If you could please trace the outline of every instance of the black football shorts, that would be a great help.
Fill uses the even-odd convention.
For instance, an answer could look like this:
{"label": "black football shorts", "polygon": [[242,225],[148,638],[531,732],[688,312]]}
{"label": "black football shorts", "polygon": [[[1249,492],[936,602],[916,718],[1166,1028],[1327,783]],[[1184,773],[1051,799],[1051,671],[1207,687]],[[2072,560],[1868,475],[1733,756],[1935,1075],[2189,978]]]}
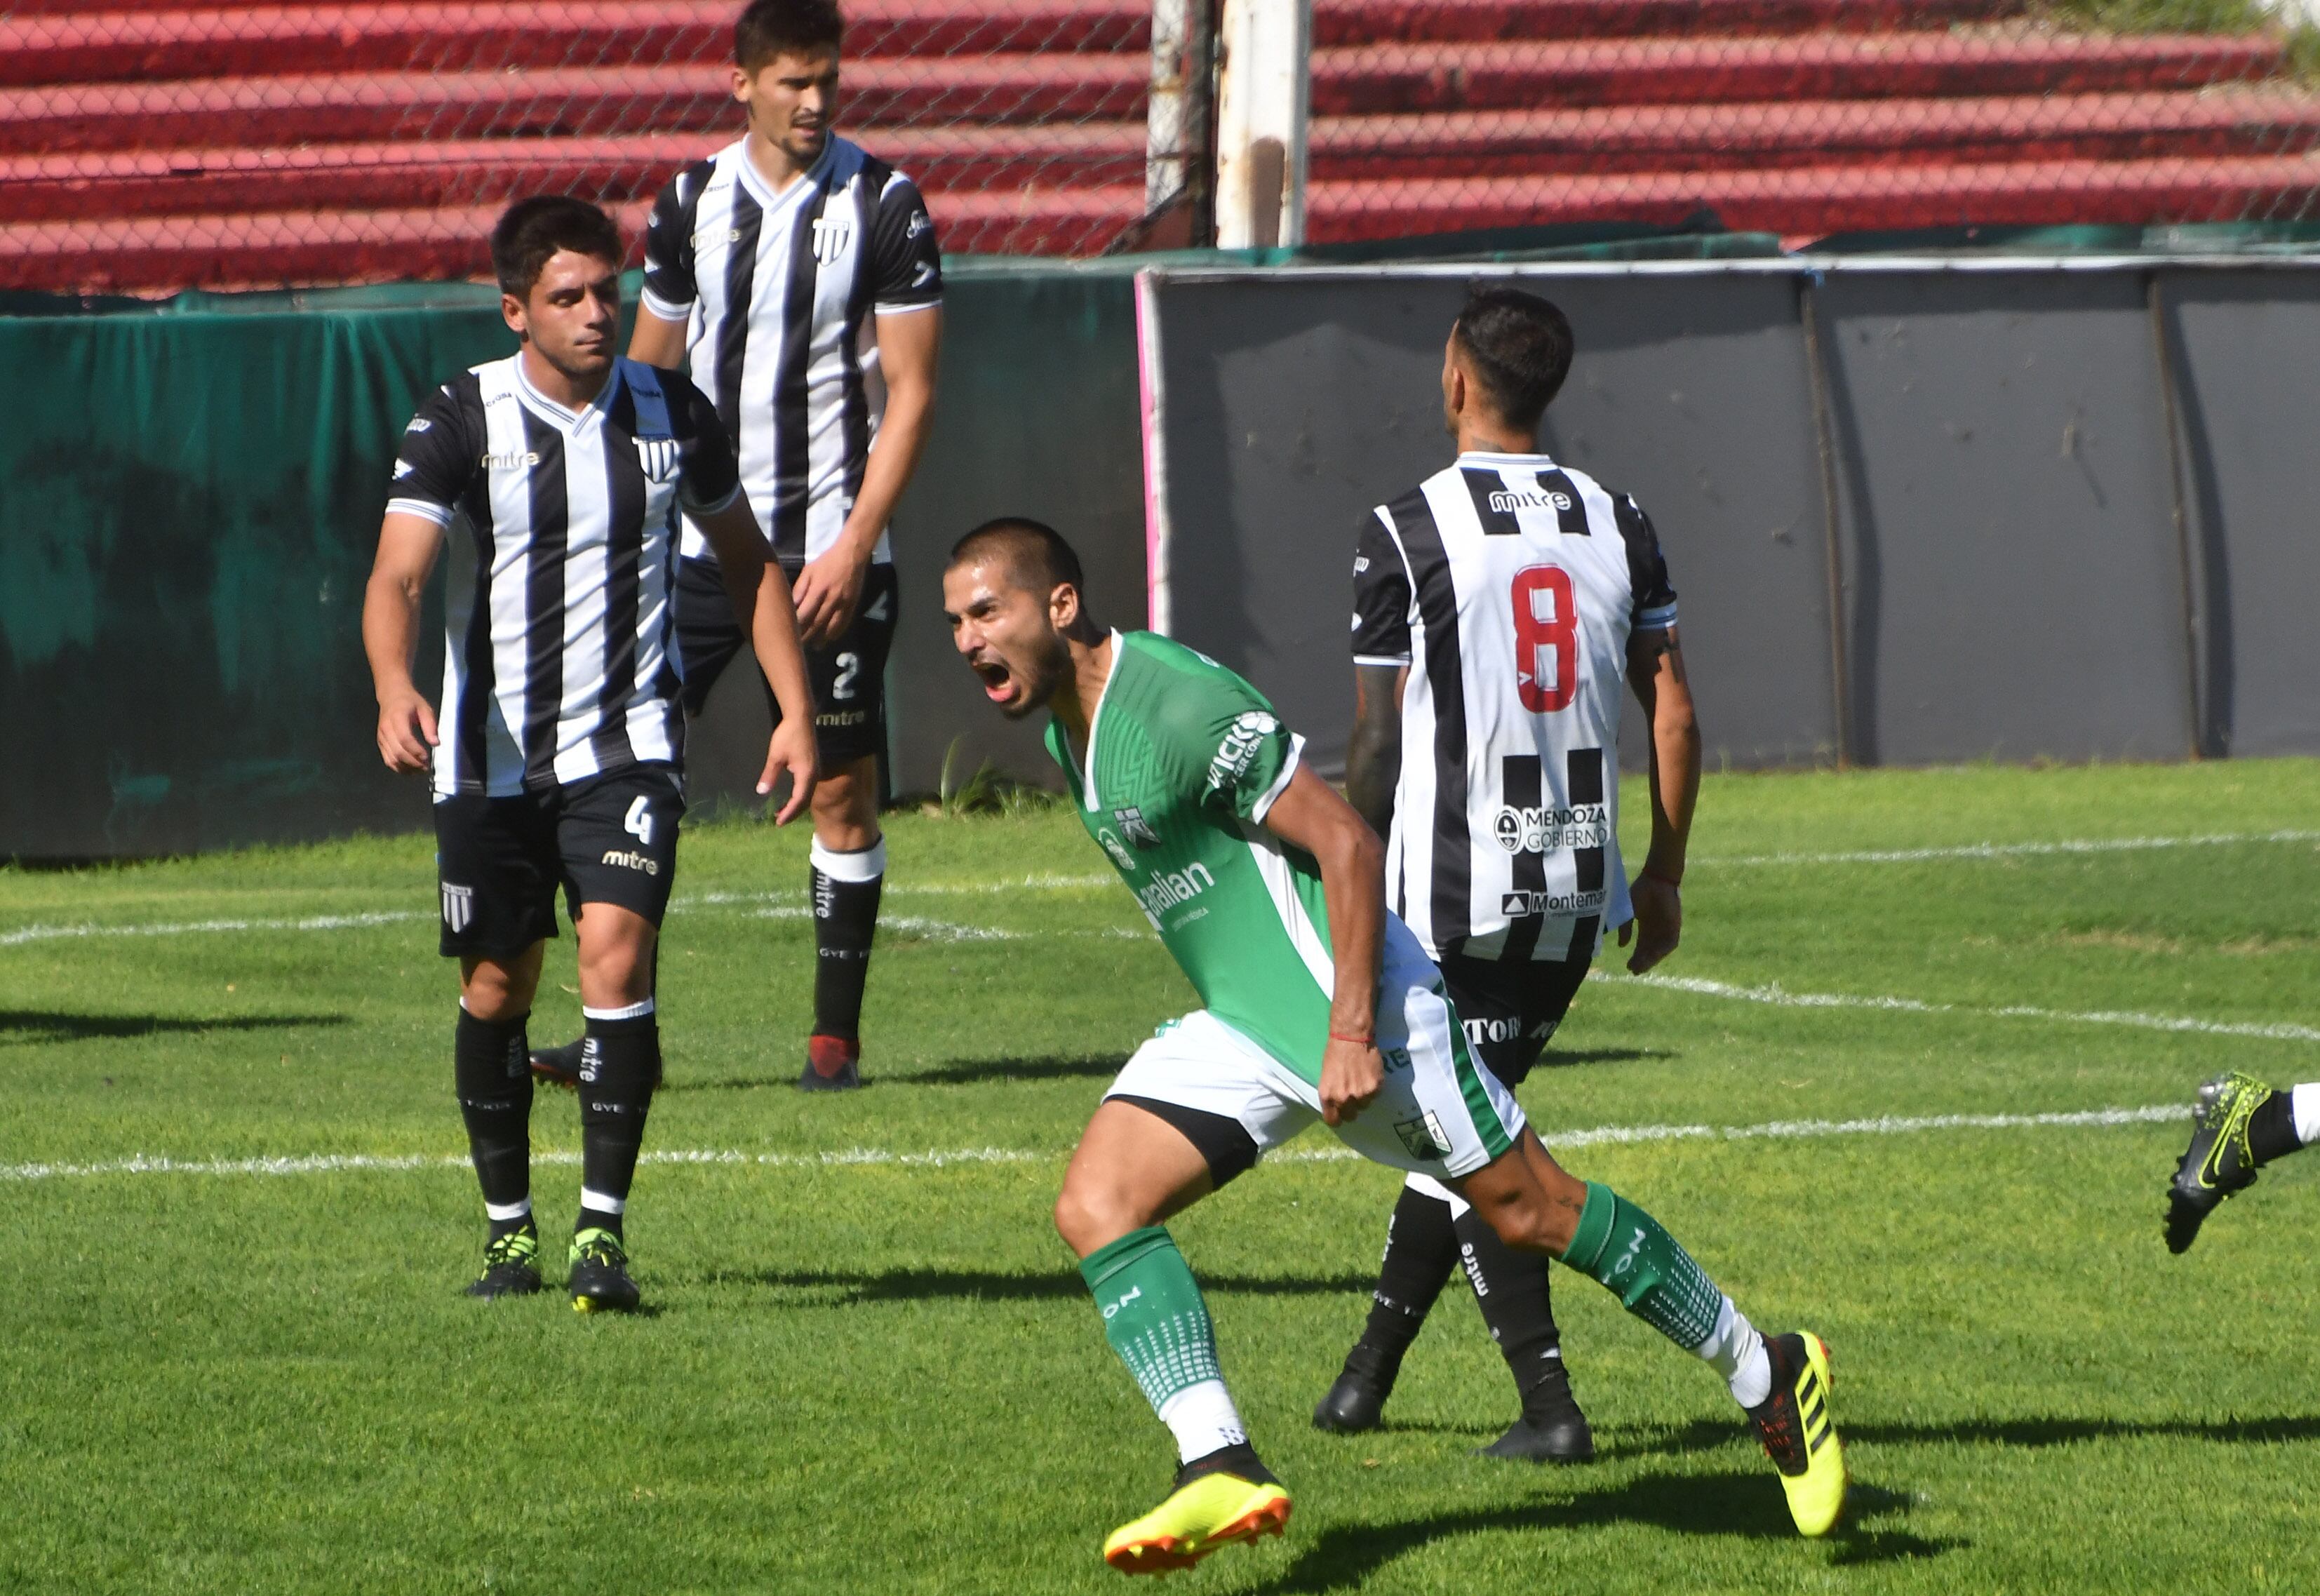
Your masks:
{"label": "black football shorts", "polygon": [[[884,674],[899,615],[899,583],[891,563],[875,562],[867,567],[855,619],[832,646],[805,649],[811,685],[817,708],[815,733],[818,761],[825,773],[885,749]],[[676,585],[676,623],[684,706],[689,714],[699,715],[715,682],[737,655],[766,694],[771,719],[778,724],[781,712],[748,652],[747,638],[735,615],[717,566],[709,560],[681,559]]]}
{"label": "black football shorts", "polygon": [[1511,1090],[1526,1079],[1564,1016],[1591,964],[1591,955],[1563,961],[1498,961],[1454,956],[1439,961],[1446,989],[1462,1023],[1470,1047],[1501,1083]]}
{"label": "black football shorts", "polygon": [[446,957],[514,959],[538,941],[559,935],[554,899],[559,885],[574,919],[587,902],[611,902],[661,924],[673,884],[678,826],[685,806],[676,773],[666,765],[648,763],[576,784],[508,798],[456,795],[434,803],[441,905],[440,952]]}

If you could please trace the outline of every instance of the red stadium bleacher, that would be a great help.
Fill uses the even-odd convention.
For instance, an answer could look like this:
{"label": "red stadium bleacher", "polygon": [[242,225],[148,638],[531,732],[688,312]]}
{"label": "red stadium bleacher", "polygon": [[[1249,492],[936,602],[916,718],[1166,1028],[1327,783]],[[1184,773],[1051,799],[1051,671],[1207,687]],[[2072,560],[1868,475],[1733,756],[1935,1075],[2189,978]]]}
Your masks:
{"label": "red stadium bleacher", "polygon": [[[2278,35],[2073,34],[2033,19],[2015,0],[1317,0],[1308,232],[1316,243],[1576,220],[1680,221],[1710,210],[1726,225],[1806,238],[1837,231],[1964,223],[2223,221],[2302,214],[2320,188],[2320,96],[2292,77]],[[676,167],[730,139],[738,122],[724,81],[733,0],[596,0],[546,5],[219,5],[17,0],[0,27],[0,286],[112,291],[481,275],[484,222],[510,195],[543,189],[579,193],[634,213]],[[1150,9],[1145,0],[855,0],[849,7],[846,129],[921,180],[951,250],[1087,254],[1117,238],[1141,213]]]}

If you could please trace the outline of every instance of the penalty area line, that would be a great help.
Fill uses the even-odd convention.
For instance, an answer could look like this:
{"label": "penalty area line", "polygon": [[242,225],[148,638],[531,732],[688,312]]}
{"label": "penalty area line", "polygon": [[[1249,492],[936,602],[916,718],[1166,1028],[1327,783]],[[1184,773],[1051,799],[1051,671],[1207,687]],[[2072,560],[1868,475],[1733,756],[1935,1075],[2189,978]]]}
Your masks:
{"label": "penalty area line", "polygon": [[[2188,1104],[2017,1114],[1955,1114],[1769,1121],[1742,1126],[1681,1125],[1618,1126],[1539,1132],[1551,1147],[1643,1144],[1676,1140],[1781,1140],[1849,1136],[1900,1136],[1953,1130],[2093,1128],[2181,1120],[2191,1111]],[[465,1169],[470,1165],[466,1155],[374,1155],[347,1154],[194,1160],[151,1155],[89,1163],[38,1163],[0,1165],[0,1181],[33,1181],[151,1174],[276,1177],[349,1173],[389,1173]],[[979,1165],[1061,1163],[1066,1153],[985,1147],[917,1152],[860,1148],[807,1154],[757,1153],[730,1149],[675,1149],[646,1151],[639,1161],[655,1165],[741,1166],[803,1170],[888,1167],[917,1169]],[[1272,1161],[1293,1163],[1357,1161],[1363,1156],[1340,1145],[1272,1154]],[[577,1166],[581,1156],[574,1151],[535,1152],[535,1165]]]}

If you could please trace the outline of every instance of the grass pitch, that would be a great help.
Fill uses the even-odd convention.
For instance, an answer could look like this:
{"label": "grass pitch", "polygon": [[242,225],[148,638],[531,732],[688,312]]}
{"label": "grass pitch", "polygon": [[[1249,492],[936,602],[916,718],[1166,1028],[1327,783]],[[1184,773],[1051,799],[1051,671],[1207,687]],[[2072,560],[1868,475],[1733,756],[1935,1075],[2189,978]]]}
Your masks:
{"label": "grass pitch", "polygon": [[[557,1295],[488,1307],[462,1299],[482,1230],[449,1082],[453,977],[434,956],[430,844],[413,838],[67,874],[0,873],[0,1194],[12,1221],[0,1332],[0,1589],[32,1591],[1058,1591],[1109,1588],[1101,1536],[1159,1497],[1174,1462],[1165,1436],[1116,1363],[1045,1211],[1073,1139],[1119,1060],[1192,995],[1067,812],[975,820],[899,816],[867,1029],[870,1091],[834,1101],[792,1091],[811,1002],[803,830],[711,825],[686,836],[662,984],[669,1084],[655,1106],[645,1167],[630,1225],[649,1315],[583,1319]],[[1781,1134],[1565,1138],[1567,1162],[1649,1205],[1768,1329],[1809,1324],[1832,1343],[1857,1512],[1830,1542],[1793,1537],[1773,1478],[1717,1383],[1573,1274],[1558,1276],[1568,1355],[1604,1458],[1560,1473],[1471,1458],[1513,1411],[1505,1371],[1455,1283],[1411,1357],[1382,1432],[1346,1441],[1306,1422],[1360,1321],[1396,1176],[1340,1158],[1318,1131],[1174,1227],[1210,1292],[1225,1365],[1260,1446],[1298,1498],[1287,1538],[1224,1553],[1173,1586],[1223,1591],[2309,1590],[2318,1582],[2320,1154],[2272,1170],[2180,1260],[2163,1252],[2158,1216],[2182,1124],[1917,1124],[2179,1104],[2216,1068],[2320,1079],[2320,764],[2275,764],[1711,778],[1704,795],[1675,984],[1591,982],[1523,1098],[1544,1132],[1786,1126]],[[578,1023],[568,939],[556,945],[533,1037],[561,1040]],[[568,1156],[578,1144],[573,1100],[543,1093],[535,1146]],[[538,1171],[544,1235],[569,1227],[577,1168]],[[1880,1121],[1835,1134],[1794,1135],[1799,1120]]]}

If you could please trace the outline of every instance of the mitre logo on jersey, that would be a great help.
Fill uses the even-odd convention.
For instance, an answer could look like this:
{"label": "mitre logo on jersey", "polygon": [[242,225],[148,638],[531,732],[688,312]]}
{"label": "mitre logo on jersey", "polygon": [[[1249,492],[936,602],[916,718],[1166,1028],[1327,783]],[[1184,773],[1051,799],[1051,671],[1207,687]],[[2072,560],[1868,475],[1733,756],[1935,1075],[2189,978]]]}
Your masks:
{"label": "mitre logo on jersey", "polygon": [[680,446],[675,439],[633,439],[641,468],[648,480],[657,484],[665,484],[675,476],[681,462]]}
{"label": "mitre logo on jersey", "polygon": [[811,229],[812,250],[817,261],[823,266],[832,265],[844,254],[850,238],[851,223],[844,218],[821,217],[813,221]]}
{"label": "mitre logo on jersey", "polygon": [[454,934],[463,932],[472,923],[474,917],[473,891],[472,887],[445,883],[440,887],[443,923]]}
{"label": "mitre logo on jersey", "polygon": [[1273,715],[1260,712],[1246,712],[1237,717],[1219,747],[1208,771],[1208,784],[1211,789],[1222,790],[1237,783],[1248,771],[1266,739],[1279,730],[1279,722]]}
{"label": "mitre logo on jersey", "polygon": [[485,469],[517,469],[539,464],[541,457],[536,450],[524,452],[486,453],[480,457],[480,463]]}
{"label": "mitre logo on jersey", "polygon": [[1137,848],[1159,847],[1161,839],[1137,806],[1126,806],[1113,811],[1115,821],[1128,842]]}
{"label": "mitre logo on jersey", "polygon": [[1492,832],[1500,845],[1510,855],[1553,852],[1569,848],[1608,847],[1609,830],[1606,806],[1599,803],[1563,808],[1526,808],[1504,804],[1492,817]]}
{"label": "mitre logo on jersey", "polygon": [[1491,492],[1488,497],[1489,507],[1495,513],[1509,513],[1524,509],[1552,510],[1559,512],[1572,510],[1574,503],[1568,494],[1557,490],[1535,489],[1526,490],[1501,490]]}

